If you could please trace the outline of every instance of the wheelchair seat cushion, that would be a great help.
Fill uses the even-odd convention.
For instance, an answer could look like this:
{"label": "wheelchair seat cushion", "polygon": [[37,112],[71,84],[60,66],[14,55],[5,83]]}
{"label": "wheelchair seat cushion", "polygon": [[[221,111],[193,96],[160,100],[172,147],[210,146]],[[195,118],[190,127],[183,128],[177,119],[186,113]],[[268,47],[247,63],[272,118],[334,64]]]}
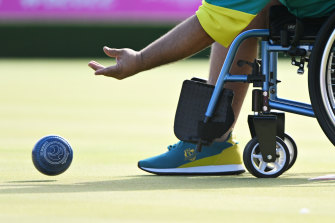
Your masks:
{"label": "wheelchair seat cushion", "polygon": [[[281,38],[281,32],[287,32],[289,42],[290,40],[291,42],[295,34],[296,27],[297,17],[291,14],[285,6],[279,6],[271,6],[269,16],[269,21],[270,39],[274,41],[276,44],[280,44]],[[300,39],[300,43],[312,43],[314,42],[319,30],[328,17],[319,17],[317,18],[304,18],[300,20],[303,25],[303,32]]]}

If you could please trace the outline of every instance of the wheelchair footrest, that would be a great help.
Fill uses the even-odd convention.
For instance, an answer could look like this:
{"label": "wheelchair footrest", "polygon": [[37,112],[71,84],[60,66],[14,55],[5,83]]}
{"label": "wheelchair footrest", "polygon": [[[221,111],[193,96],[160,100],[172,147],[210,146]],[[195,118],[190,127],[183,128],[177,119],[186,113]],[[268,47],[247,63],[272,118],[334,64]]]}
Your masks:
{"label": "wheelchair footrest", "polygon": [[216,106],[214,114],[208,122],[204,122],[206,111],[215,86],[207,84],[203,81],[199,81],[199,79],[195,79],[193,80],[185,80],[182,87],[174,122],[174,132],[177,138],[183,141],[194,143],[210,144],[214,139],[220,137],[229,130],[234,121],[234,114],[231,105],[233,98],[233,91],[228,89],[224,89]]}

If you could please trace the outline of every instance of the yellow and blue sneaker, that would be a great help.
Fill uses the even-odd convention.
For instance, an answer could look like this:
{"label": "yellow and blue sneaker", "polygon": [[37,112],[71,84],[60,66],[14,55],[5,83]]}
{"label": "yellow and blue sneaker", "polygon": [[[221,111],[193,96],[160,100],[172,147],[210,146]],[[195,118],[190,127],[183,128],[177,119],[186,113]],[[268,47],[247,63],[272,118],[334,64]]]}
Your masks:
{"label": "yellow and blue sneaker", "polygon": [[201,152],[196,152],[196,145],[191,143],[180,141],[174,145],[168,147],[168,151],[160,155],[139,161],[137,166],[141,169],[148,172],[160,175],[233,175],[245,172],[242,162],[241,155],[237,144],[230,136],[225,142],[215,142],[208,146],[203,146]]}

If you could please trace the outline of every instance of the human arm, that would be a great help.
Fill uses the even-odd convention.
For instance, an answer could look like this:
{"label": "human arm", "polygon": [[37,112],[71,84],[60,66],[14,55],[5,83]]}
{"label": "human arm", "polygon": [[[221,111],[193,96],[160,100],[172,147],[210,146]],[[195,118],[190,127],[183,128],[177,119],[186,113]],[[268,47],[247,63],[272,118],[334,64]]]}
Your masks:
{"label": "human arm", "polygon": [[116,78],[117,79],[123,79],[145,70],[148,70],[155,67],[182,59],[192,55],[197,52],[211,45],[214,41],[204,30],[200,24],[196,16],[192,16],[175,27],[169,32],[140,51],[136,51],[129,49],[113,49],[106,47],[103,49],[107,56],[114,58],[116,58],[116,64],[111,66],[105,67],[97,62],[91,61],[89,65],[95,72],[96,75],[102,75]]}

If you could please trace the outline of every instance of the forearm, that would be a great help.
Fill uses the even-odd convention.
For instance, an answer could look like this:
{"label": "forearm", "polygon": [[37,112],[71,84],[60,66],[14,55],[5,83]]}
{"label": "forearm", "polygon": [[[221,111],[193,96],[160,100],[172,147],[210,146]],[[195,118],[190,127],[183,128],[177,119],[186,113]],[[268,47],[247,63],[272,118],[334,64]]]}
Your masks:
{"label": "forearm", "polygon": [[192,55],[211,45],[214,41],[203,29],[200,24],[196,16],[193,16],[188,19],[174,28],[169,32],[142,50],[140,52],[142,64],[142,69],[140,70],[145,70],[182,59]]}
{"label": "forearm", "polygon": [[196,16],[193,16],[188,19],[154,42],[139,52],[129,49],[118,49],[106,47],[103,49],[107,56],[116,59],[116,64],[106,67],[95,61],[90,61],[88,65],[95,70],[95,75],[102,75],[116,78],[120,80],[126,78],[142,71],[146,70],[165,64],[185,58],[211,45],[214,41],[202,28]]}

